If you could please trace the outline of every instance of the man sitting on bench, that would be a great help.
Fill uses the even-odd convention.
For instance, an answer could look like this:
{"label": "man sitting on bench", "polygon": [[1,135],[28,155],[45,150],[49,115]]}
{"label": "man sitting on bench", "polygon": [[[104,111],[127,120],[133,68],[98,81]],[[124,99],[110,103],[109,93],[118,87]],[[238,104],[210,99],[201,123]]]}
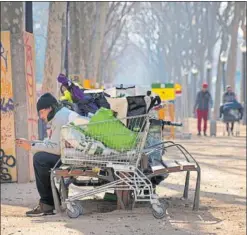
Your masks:
{"label": "man sitting on bench", "polygon": [[54,203],[51,186],[50,179],[50,172],[51,168],[53,168],[60,158],[60,131],[62,126],[74,121],[76,119],[81,117],[80,115],[59,104],[55,97],[50,94],[51,93],[46,93],[40,97],[37,103],[37,110],[40,118],[51,126],[51,132],[47,139],[43,141],[31,141],[24,139],[17,139],[16,142],[19,147],[21,147],[27,151],[34,153],[33,162],[36,184],[40,198],[39,205],[30,211],[26,212],[26,215],[30,217],[34,217],[53,214],[54,207]]}

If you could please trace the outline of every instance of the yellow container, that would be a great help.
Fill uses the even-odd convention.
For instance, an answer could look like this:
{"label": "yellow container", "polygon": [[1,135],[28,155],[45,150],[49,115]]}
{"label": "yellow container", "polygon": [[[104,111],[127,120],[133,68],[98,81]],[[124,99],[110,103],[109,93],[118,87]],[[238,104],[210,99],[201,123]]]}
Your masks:
{"label": "yellow container", "polygon": [[90,89],[91,87],[91,81],[88,79],[84,79],[83,82],[83,87],[87,89]]}
{"label": "yellow container", "polygon": [[165,108],[163,108],[158,111],[158,116],[159,120],[164,120],[165,118]]}

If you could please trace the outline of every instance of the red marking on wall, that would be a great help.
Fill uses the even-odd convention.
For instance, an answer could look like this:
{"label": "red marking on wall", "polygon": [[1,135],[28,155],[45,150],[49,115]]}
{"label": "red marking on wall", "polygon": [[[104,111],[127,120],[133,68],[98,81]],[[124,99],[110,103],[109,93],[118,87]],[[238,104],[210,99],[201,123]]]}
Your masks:
{"label": "red marking on wall", "polygon": [[[26,80],[26,88],[28,116],[28,136],[30,140],[37,140],[38,138],[38,120],[36,106],[36,91],[35,70],[35,60],[34,39],[34,35],[30,33],[24,31],[25,58],[25,62]],[[35,179],[34,178],[32,159],[32,155],[30,154],[29,158],[30,176],[31,180]]]}
{"label": "red marking on wall", "polygon": [[28,120],[29,134],[29,138],[33,138],[37,139],[37,135],[38,121],[36,107],[36,84],[35,80],[34,59],[34,55],[33,57],[34,51],[34,44],[33,35],[29,33],[25,32],[24,34],[25,52],[25,56],[26,76],[26,84],[27,94],[28,114]]}

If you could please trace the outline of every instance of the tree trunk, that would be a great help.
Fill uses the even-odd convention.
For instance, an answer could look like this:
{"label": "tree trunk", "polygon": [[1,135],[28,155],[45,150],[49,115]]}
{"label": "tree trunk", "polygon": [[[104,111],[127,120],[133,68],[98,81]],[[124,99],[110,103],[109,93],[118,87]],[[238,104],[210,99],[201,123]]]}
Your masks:
{"label": "tree trunk", "polygon": [[231,33],[231,42],[229,52],[228,60],[227,65],[227,69],[226,78],[227,84],[231,85],[233,90],[235,90],[235,83],[236,71],[237,61],[237,57],[238,41],[237,43],[239,25],[240,21],[240,14],[241,10],[238,2],[235,2],[234,16],[231,27],[230,31]]}
{"label": "tree trunk", "polygon": [[46,57],[45,61],[44,78],[42,86],[42,92],[51,92],[53,95],[58,96],[58,87],[56,79],[58,75],[61,71],[61,63],[62,37],[63,15],[65,15],[66,6],[66,2],[50,2],[49,11],[48,33],[47,38]]}
{"label": "tree trunk", "polygon": [[105,29],[105,25],[106,17],[108,2],[100,2],[99,5],[99,21],[97,21],[96,30],[95,46],[94,61],[94,77],[95,81],[100,82],[99,75],[100,63],[99,63],[101,55],[104,37]]}
{"label": "tree trunk", "polygon": [[62,34],[61,39],[61,55],[60,64],[61,68],[60,66],[60,71],[65,74],[65,57],[66,41],[66,14],[63,14],[62,19],[62,27],[61,36]]}
{"label": "tree trunk", "polygon": [[220,60],[220,56],[223,51],[226,51],[228,43],[228,39],[227,35],[223,32],[221,45],[220,50],[218,57],[217,74],[216,86],[215,90],[215,94],[214,111],[214,119],[218,119],[219,115],[219,110],[221,101],[222,93],[222,77],[223,73],[222,68],[222,63]]}
{"label": "tree trunk", "polygon": [[79,43],[80,45],[80,49],[81,65],[82,63],[81,69],[83,77],[87,79],[92,79],[94,75],[93,74],[93,63],[92,56],[95,49],[93,45],[94,37],[95,37],[96,17],[96,7],[98,3],[94,2],[81,2],[76,6],[78,6],[80,14],[80,21],[79,26],[80,24],[80,39]]}
{"label": "tree trunk", "polygon": [[80,14],[79,9],[80,9],[78,5],[82,3],[80,2],[71,2],[70,5],[70,38],[69,63],[69,68],[70,74],[79,74],[82,72],[81,70],[81,66],[80,45]]}
{"label": "tree trunk", "polygon": [[198,62],[200,63],[199,66],[199,73],[197,85],[197,90],[200,90],[202,86],[202,83],[206,81],[204,78],[204,62],[205,64],[204,57],[201,57],[204,59],[202,59]]}
{"label": "tree trunk", "polygon": [[[219,55],[218,59],[217,72],[217,78],[215,88],[215,93],[214,110],[214,120],[218,119],[219,115],[219,111],[221,99],[221,96],[222,92],[221,94],[222,88],[221,90],[222,84],[222,65],[220,59],[220,54]],[[221,48],[220,52],[221,53],[223,51],[221,46]]]}

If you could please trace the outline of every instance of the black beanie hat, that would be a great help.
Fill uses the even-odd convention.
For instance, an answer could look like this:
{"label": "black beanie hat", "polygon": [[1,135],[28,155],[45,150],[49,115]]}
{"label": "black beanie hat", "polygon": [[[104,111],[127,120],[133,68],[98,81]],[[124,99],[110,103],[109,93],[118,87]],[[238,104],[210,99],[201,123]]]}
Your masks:
{"label": "black beanie hat", "polygon": [[50,93],[46,93],[42,95],[39,99],[37,103],[37,110],[38,112],[43,109],[46,109],[50,107],[54,106],[58,104],[58,102],[55,97],[51,94]]}

